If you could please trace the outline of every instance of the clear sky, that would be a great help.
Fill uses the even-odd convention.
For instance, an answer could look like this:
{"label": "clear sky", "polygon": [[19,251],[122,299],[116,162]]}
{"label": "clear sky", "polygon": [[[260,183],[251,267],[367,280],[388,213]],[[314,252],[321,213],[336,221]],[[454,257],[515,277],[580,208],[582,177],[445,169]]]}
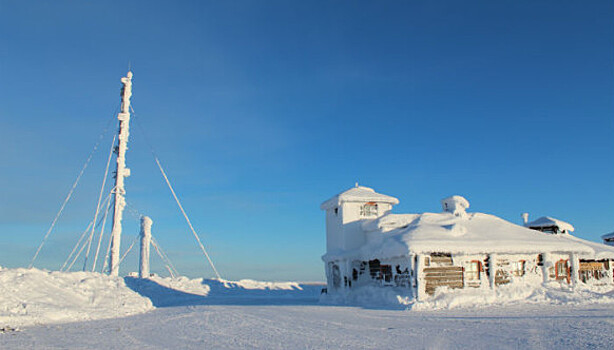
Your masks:
{"label": "clear sky", "polygon": [[[578,236],[597,241],[600,235],[614,230],[614,2],[604,1],[122,1],[0,1],[0,266],[27,266],[79,170],[106,125],[112,125],[40,257],[36,266],[57,270],[93,216],[119,102],[120,79],[131,65],[133,72],[133,104],[140,129],[133,123],[127,162],[132,171],[126,185],[131,210],[125,214],[124,248],[138,232],[138,212],[154,218],[153,234],[183,275],[208,277],[212,275],[155,166],[145,136],[153,146],[223,277],[274,280],[324,280],[321,256],[325,251],[324,215],[319,208],[320,203],[357,182],[401,199],[394,213],[440,211],[439,199],[457,193],[470,200],[471,210],[495,214],[513,222],[520,222],[520,213],[528,211],[533,219],[546,214],[573,223]],[[137,270],[134,252],[123,264],[122,272]],[[154,255],[153,270],[163,273]]]}

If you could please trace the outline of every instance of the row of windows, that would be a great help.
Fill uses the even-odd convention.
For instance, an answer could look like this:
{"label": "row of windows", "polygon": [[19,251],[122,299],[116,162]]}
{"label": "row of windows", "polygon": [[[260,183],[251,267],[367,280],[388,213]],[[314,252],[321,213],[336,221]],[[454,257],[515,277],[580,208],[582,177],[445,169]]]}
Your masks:
{"label": "row of windows", "polygon": [[[360,216],[365,217],[379,216],[378,215],[378,204],[374,202],[369,202],[367,203],[366,203],[360,207]],[[337,206],[335,209],[334,207],[334,214],[338,216],[339,210]]]}
{"label": "row of windows", "polygon": [[[465,278],[470,281],[480,281],[480,275],[484,270],[482,262],[477,260],[472,260],[465,270]],[[525,260],[520,260],[512,263],[511,262],[512,266],[511,273],[516,276],[524,276],[525,272]]]}

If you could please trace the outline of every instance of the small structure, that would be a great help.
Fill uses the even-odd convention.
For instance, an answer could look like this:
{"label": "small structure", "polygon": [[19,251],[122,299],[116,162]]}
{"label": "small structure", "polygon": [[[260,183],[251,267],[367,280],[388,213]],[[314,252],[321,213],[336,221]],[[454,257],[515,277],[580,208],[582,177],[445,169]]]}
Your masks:
{"label": "small structure", "polygon": [[[545,216],[531,222],[525,222],[524,226],[532,229],[547,233],[556,234],[568,234],[574,231],[574,227],[570,224],[561,220],[556,219],[548,216]],[[526,217],[528,218],[528,213]]]}
{"label": "small structure", "polygon": [[[512,223],[492,215],[481,213],[468,213],[469,202],[459,195],[442,199],[442,213],[402,214],[391,214],[392,206],[399,203],[397,198],[377,193],[369,187],[357,186],[341,193],[322,203],[321,209],[326,211],[327,251],[322,258],[325,264],[328,293],[346,293],[354,288],[367,285],[386,287],[405,288],[412,291],[418,300],[426,299],[440,287],[457,288],[496,288],[500,285],[523,281],[537,284],[553,281],[573,285],[595,279],[611,285],[614,274],[614,248],[580,239],[566,233],[573,231],[573,226],[556,219],[535,220],[530,227],[547,228],[556,223],[558,235],[548,234]],[[596,273],[580,272],[590,270]]]}
{"label": "small structure", "polygon": [[614,246],[614,232],[613,232],[606,234],[601,236],[601,237],[606,245]]}

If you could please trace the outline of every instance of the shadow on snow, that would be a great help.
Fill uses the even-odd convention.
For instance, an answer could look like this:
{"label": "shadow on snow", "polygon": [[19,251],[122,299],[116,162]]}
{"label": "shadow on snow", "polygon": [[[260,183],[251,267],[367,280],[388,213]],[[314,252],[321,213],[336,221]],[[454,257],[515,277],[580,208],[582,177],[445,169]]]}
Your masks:
{"label": "shadow on snow", "polygon": [[124,277],[125,283],[129,288],[143,296],[149,298],[155,307],[191,306],[197,305],[317,305],[322,285],[300,285],[301,289],[294,288],[290,289],[248,289],[232,283],[226,283],[215,280],[203,280],[203,284],[211,287],[207,296],[189,293],[164,286],[152,280],[133,277]]}

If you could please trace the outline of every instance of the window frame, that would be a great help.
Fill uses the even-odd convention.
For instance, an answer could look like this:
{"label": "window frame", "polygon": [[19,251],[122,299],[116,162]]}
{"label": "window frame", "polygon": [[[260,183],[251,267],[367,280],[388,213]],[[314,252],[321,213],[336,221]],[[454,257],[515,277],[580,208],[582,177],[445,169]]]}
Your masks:
{"label": "window frame", "polygon": [[469,282],[481,281],[481,277],[482,267],[481,261],[477,260],[472,260],[471,262],[470,260],[468,267],[471,267],[465,269],[465,279]]}
{"label": "window frame", "polygon": [[522,260],[515,261],[514,264],[514,269],[512,272],[512,273],[514,276],[521,277],[525,275],[526,273],[526,260],[520,259]]}
{"label": "window frame", "polygon": [[367,202],[360,206],[360,216],[363,217],[377,217],[379,213],[378,203],[374,202]]}

